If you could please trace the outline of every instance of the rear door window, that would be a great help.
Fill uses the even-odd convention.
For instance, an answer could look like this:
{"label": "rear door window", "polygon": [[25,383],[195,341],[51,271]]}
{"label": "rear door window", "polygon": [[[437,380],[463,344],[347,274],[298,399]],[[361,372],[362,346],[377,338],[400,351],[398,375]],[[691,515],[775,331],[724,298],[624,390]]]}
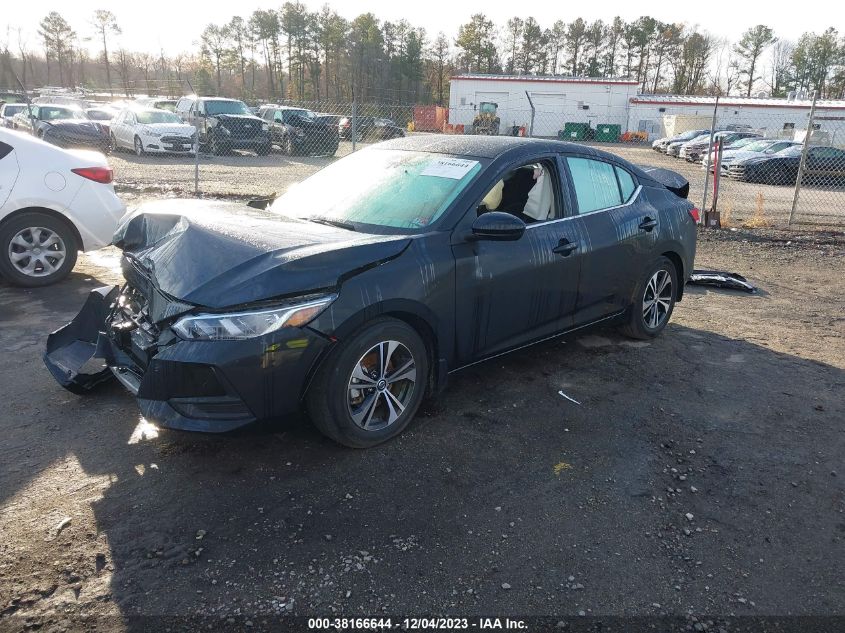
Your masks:
{"label": "rear door window", "polygon": [[623,202],[613,165],[602,161],[571,156],[566,158],[578,204],[578,213],[582,214],[618,206]]}
{"label": "rear door window", "polygon": [[0,142],[0,160],[6,157],[13,150],[12,146],[4,142]]}
{"label": "rear door window", "polygon": [[629,172],[617,166],[615,168],[621,193],[622,202],[625,203],[629,201],[633,195],[637,186],[633,178]]}

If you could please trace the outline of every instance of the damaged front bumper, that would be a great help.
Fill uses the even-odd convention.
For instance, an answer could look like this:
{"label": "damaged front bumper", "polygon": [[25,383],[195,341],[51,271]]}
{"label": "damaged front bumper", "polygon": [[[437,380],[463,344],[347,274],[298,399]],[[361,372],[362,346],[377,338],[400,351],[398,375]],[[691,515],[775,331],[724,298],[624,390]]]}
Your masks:
{"label": "damaged front bumper", "polygon": [[224,432],[245,426],[257,420],[288,416],[299,410],[301,398],[312,368],[330,343],[328,339],[308,328],[283,328],[266,336],[236,341],[188,341],[180,339],[166,326],[161,330],[144,324],[135,313],[129,318],[122,306],[124,298],[119,287],[103,287],[92,291],[78,315],[69,323],[48,336],[44,362],[59,384],[77,394],[86,393],[98,384],[116,378],[137,397],[141,414],[149,420],[165,427],[187,431]]}

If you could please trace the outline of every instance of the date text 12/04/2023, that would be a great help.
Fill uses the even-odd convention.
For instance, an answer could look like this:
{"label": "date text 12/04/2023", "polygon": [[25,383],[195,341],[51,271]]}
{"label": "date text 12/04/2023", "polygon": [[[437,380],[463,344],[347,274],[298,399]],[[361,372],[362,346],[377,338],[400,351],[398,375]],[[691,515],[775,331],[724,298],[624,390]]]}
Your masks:
{"label": "date text 12/04/2023", "polygon": [[523,630],[527,628],[526,621],[518,619],[491,617],[480,617],[475,619],[463,618],[445,618],[423,617],[421,618],[404,618],[400,619],[386,618],[308,618],[308,629],[313,630],[330,629],[339,630],[385,630],[389,629],[420,630],[477,629],[482,630]]}

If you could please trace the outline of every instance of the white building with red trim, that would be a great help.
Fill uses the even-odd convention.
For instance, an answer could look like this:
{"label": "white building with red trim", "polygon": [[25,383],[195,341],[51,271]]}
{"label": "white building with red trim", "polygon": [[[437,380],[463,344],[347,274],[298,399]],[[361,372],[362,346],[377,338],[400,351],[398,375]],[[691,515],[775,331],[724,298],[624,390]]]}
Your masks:
{"label": "white building with red trim", "polygon": [[637,95],[638,82],[626,79],[616,79],[546,76],[465,74],[451,77],[450,89],[449,123],[469,127],[478,111],[479,104],[483,102],[497,103],[502,135],[509,132],[512,126],[531,128],[533,102],[534,108],[533,136],[555,137],[566,122],[589,123],[595,128],[600,124],[616,124],[625,129],[630,98]]}
{"label": "white building with red trim", "polygon": [[[533,108],[533,136],[556,137],[567,122],[588,123],[594,130],[603,124],[618,124],[623,132],[647,132],[650,139],[665,136],[670,117],[675,124],[683,116],[695,122],[695,127],[709,127],[714,111],[715,97],[638,94],[638,82],[626,79],[517,75],[464,74],[452,76],[450,86],[449,123],[470,127],[481,102],[496,102],[501,123],[500,134],[510,134],[512,125],[532,130],[532,104]],[[807,98],[757,98],[721,97],[717,112],[717,128],[745,128],[759,131],[767,136],[791,137],[794,132],[806,130],[811,103]],[[845,101],[818,100],[814,128],[826,131],[831,144],[845,145]]]}
{"label": "white building with red trim", "polygon": [[[795,132],[807,129],[811,104],[811,100],[804,98],[760,98],[720,97],[716,115],[716,128],[743,128],[757,131],[768,137],[792,137]],[[636,95],[631,97],[627,126],[629,131],[647,131],[651,139],[665,136],[668,116],[681,115],[706,123],[703,127],[710,127],[716,103],[715,97],[668,95]],[[826,141],[838,145],[845,144],[845,100],[817,100],[813,128],[827,132]]]}

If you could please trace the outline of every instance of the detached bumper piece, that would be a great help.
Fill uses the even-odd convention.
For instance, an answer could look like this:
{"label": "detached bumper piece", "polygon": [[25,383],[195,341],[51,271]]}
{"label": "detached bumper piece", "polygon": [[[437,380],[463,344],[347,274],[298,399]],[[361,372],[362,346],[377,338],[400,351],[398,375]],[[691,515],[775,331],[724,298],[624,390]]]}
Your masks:
{"label": "detached bumper piece", "polygon": [[119,287],[106,286],[93,290],[89,295],[82,309],[72,321],[48,336],[45,353],[43,359],[48,369],[59,384],[73,393],[82,394],[113,377],[108,365],[113,360],[111,344],[100,332],[109,315],[111,308],[119,293]]}
{"label": "detached bumper piece", "polygon": [[693,270],[690,276],[688,283],[699,285],[708,285],[728,289],[738,290],[750,293],[756,292],[757,288],[748,282],[746,278],[736,273],[716,271]]}

